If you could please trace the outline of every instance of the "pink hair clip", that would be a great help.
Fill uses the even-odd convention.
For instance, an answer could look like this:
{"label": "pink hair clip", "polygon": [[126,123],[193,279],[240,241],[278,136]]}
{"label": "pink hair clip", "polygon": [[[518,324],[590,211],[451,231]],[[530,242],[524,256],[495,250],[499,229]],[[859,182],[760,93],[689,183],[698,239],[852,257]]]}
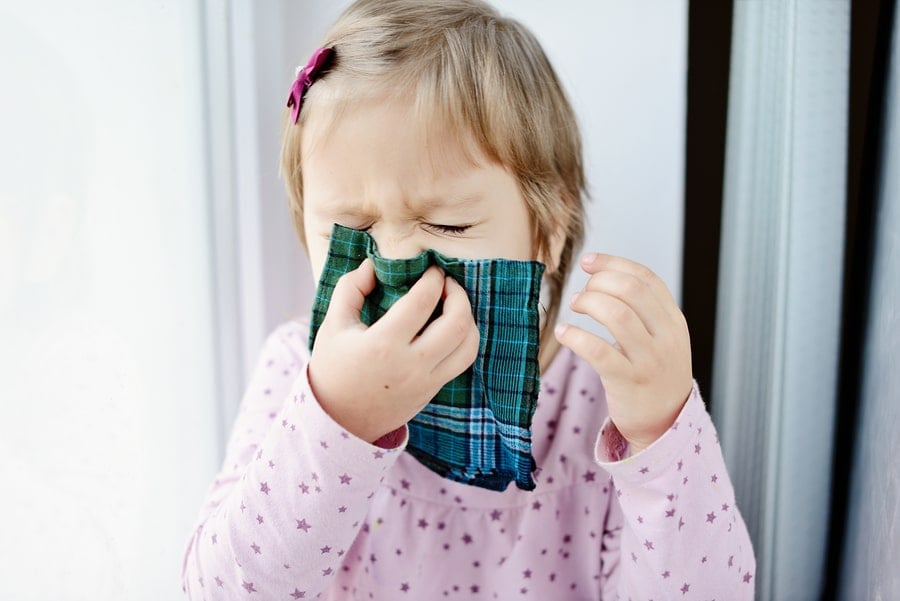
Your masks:
{"label": "pink hair clip", "polygon": [[312,56],[306,66],[297,70],[297,75],[290,92],[287,102],[287,107],[292,107],[292,117],[293,123],[297,123],[305,94],[315,81],[321,75],[321,71],[329,66],[334,54],[334,47],[324,47],[317,50]]}

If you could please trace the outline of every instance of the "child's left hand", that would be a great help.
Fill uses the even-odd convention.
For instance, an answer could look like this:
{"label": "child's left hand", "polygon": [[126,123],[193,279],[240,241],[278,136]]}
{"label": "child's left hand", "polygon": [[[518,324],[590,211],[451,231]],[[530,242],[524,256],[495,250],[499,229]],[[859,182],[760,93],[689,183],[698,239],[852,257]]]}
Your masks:
{"label": "child's left hand", "polygon": [[689,334],[685,318],[668,289],[657,275],[644,266],[624,258],[601,254],[583,256],[580,266],[591,276],[583,291],[575,295],[569,304],[574,311],[587,315],[606,326],[617,342],[613,345],[598,336],[567,324],[557,327],[556,338],[589,363],[600,376],[606,392],[610,418],[624,438],[630,443],[633,455],[650,445],[671,426],[692,390],[692,367]]}

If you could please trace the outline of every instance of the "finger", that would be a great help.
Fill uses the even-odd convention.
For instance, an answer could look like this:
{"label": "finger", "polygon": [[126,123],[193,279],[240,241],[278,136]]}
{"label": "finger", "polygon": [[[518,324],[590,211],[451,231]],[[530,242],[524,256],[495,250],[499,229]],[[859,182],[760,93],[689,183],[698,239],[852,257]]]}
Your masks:
{"label": "finger", "polygon": [[[472,314],[472,308],[465,290],[450,277],[445,285],[444,314],[426,329],[421,342],[425,345],[433,346],[441,344],[442,329],[451,328],[449,341],[444,343],[443,349],[451,349],[431,372],[434,377],[442,382],[448,382],[469,368],[475,361],[481,341],[481,336]],[[454,338],[459,338],[458,344],[447,343]],[[433,333],[432,326],[437,326]]]}
{"label": "finger", "polygon": [[587,291],[576,295],[570,303],[571,308],[578,313],[587,315],[605,326],[622,348],[625,355],[632,362],[638,358],[642,351],[652,345],[652,337],[634,310],[626,303],[619,299],[602,292]]}
{"label": "finger", "polygon": [[620,300],[628,305],[637,315],[651,336],[664,329],[671,318],[656,295],[646,281],[630,273],[610,270],[602,270],[592,275],[584,290],[607,294]]}
{"label": "finger", "polygon": [[444,384],[463,373],[472,366],[477,357],[480,343],[480,339],[478,329],[473,327],[463,341],[446,357],[441,362],[436,365],[431,374],[436,380]]}
{"label": "finger", "polygon": [[342,325],[360,323],[360,313],[362,309],[367,295],[371,293],[376,284],[373,264],[370,259],[366,259],[356,269],[341,276],[335,285],[327,311],[325,320]]}
{"label": "finger", "polygon": [[619,377],[631,371],[631,366],[627,358],[611,344],[598,336],[572,325],[561,323],[554,330],[557,339],[562,345],[566,346],[591,365],[601,377]]}
{"label": "finger", "polygon": [[452,277],[445,277],[442,295],[444,301],[442,314],[423,331],[413,343],[416,350],[422,357],[433,357],[439,362],[459,346],[474,328],[477,332],[471,309],[471,305],[464,289]]}
{"label": "finger", "polygon": [[431,266],[409,290],[406,294],[394,303],[391,307],[373,326],[373,331],[381,335],[396,337],[406,341],[412,341],[431,317],[442,295],[443,285],[443,272],[436,266]]}
{"label": "finger", "polygon": [[668,312],[678,311],[678,305],[665,283],[654,272],[644,265],[623,257],[599,253],[593,253],[582,256],[581,265],[583,270],[592,275],[602,270],[613,270],[630,274],[646,282]]}

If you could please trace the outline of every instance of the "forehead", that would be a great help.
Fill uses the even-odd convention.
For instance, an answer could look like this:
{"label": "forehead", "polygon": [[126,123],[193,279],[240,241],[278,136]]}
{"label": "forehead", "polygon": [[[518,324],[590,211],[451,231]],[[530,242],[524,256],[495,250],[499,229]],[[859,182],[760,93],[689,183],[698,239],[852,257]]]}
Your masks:
{"label": "forehead", "polygon": [[411,223],[417,220],[443,219],[482,223],[494,220],[528,238],[527,208],[516,179],[508,170],[471,149],[470,142],[444,127],[434,127],[409,119],[408,103],[373,102],[352,107],[337,118],[315,123],[311,118],[311,127],[305,132],[303,166],[304,215],[312,216],[314,221],[373,220],[379,217]]}
{"label": "forehead", "polygon": [[464,106],[455,96],[441,93],[428,86],[385,80],[379,83],[367,81],[350,82],[345,78],[319,81],[308,93],[307,107],[302,118],[302,156],[306,159],[318,146],[328,142],[335,132],[351,128],[378,129],[378,120],[387,120],[396,126],[390,137],[402,137],[404,143],[417,145],[430,164],[443,170],[469,167],[500,162],[485,138],[476,134],[476,127],[468,121],[466,115],[472,116],[471,107]]}

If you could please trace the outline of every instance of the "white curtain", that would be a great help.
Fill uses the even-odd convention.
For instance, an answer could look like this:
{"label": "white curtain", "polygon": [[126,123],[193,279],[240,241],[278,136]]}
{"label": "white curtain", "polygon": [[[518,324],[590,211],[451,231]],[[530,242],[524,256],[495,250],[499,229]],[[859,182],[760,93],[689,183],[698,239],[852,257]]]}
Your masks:
{"label": "white curtain", "polygon": [[748,523],[758,560],[757,592],[760,599],[818,599],[827,535],[843,257],[850,0],[787,0],[780,2],[737,0],[734,13],[717,324],[714,366],[713,412],[734,482],[739,506]]}
{"label": "white curtain", "polygon": [[857,599],[900,599],[900,458],[900,309],[900,12],[896,12],[893,30],[893,41],[886,88],[880,180],[878,190],[872,278],[859,402],[859,413],[846,527],[846,545],[843,551],[840,598],[850,601]]}
{"label": "white curtain", "polygon": [[216,381],[209,206],[206,182],[202,3],[198,1],[126,2],[115,0],[3,2],[0,6],[0,58],[3,76],[0,98],[0,460],[0,599],[20,601],[55,599],[102,601],[179,599],[181,552],[203,495],[218,464]]}

